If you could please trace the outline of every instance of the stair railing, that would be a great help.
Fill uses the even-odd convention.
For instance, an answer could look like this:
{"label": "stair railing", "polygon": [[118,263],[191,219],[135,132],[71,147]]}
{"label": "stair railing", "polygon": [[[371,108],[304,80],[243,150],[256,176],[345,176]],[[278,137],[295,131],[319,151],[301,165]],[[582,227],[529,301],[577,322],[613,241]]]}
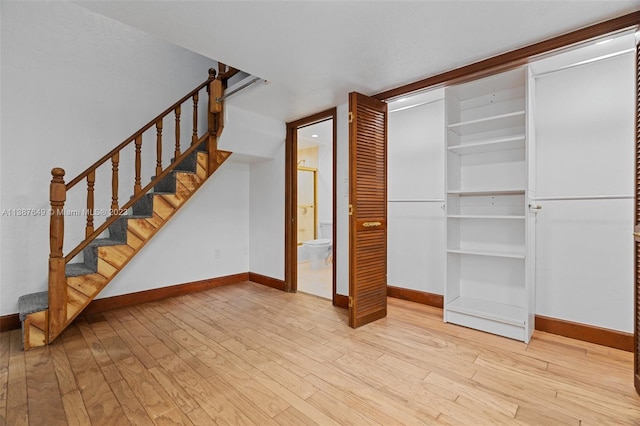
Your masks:
{"label": "stair railing", "polygon": [[[65,185],[64,179],[65,171],[61,168],[53,168],[50,186],[50,246],[48,288],[49,318],[49,342],[55,339],[67,324],[67,294],[66,265],[131,207],[160,182],[204,142],[209,153],[208,175],[212,174],[217,165],[216,153],[217,149],[217,140],[223,128],[223,104],[219,99],[223,96],[225,75],[216,77],[216,71],[210,68],[208,79],[164,111]],[[67,254],[63,254],[63,247],[65,228],[65,202],[69,191],[84,179],[87,183],[86,194],[86,214],[85,239]],[[96,169],[110,161],[111,165],[111,199],[109,217],[98,227],[94,227],[94,218]],[[121,151],[133,143],[135,148],[133,196],[128,202],[121,205],[118,199],[119,187],[119,165]],[[155,176],[146,186],[142,187],[142,134],[154,126],[156,131],[156,143]],[[168,167],[164,168],[162,162],[163,138],[163,120],[173,112],[175,119],[175,132],[174,159]],[[182,108],[190,99],[193,105],[193,127],[190,147],[181,153],[180,134],[180,125]],[[205,88],[209,94],[207,132],[203,137],[198,137],[198,114],[199,92]]]}

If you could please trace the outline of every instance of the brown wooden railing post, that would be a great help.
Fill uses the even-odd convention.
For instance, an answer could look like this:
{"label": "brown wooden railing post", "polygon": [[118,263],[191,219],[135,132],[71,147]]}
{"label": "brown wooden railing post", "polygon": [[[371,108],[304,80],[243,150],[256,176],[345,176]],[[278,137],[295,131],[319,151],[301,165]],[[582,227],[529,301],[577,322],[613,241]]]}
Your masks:
{"label": "brown wooden railing post", "polygon": [[182,106],[178,105],[175,110],[175,144],[174,159],[177,159],[180,155],[180,147],[181,149],[180,140],[180,125],[181,107]]}
{"label": "brown wooden railing post", "polygon": [[199,95],[197,91],[193,96],[193,125],[192,140],[192,144],[196,144],[198,140],[198,135],[197,137],[198,129],[198,107]]}
{"label": "brown wooden railing post", "polygon": [[95,170],[92,170],[87,176],[87,209],[86,238],[94,232],[94,197],[95,175]]}
{"label": "brown wooden railing post", "polygon": [[142,135],[140,135],[135,138],[135,174],[134,191],[134,195],[137,195],[141,190],[141,155]]}
{"label": "brown wooden railing post", "polygon": [[112,158],[112,193],[111,214],[118,210],[118,186],[119,184],[118,180],[119,158],[119,152],[116,152]]}
{"label": "brown wooden railing post", "polygon": [[208,174],[211,175],[217,167],[217,121],[223,110],[223,100],[219,99],[223,96],[223,85],[221,79],[215,79],[216,72],[213,68],[209,70],[210,79],[212,79],[209,84],[208,90],[209,94],[208,127],[208,140],[207,144],[208,158]]}
{"label": "brown wooden railing post", "polygon": [[50,247],[48,289],[49,319],[49,337],[50,341],[54,339],[64,327],[67,319],[67,294],[65,268],[66,263],[63,254],[64,228],[64,206],[66,199],[66,186],[64,180],[65,171],[59,167],[52,170],[52,178],[50,186],[50,203],[51,207],[50,224]]}

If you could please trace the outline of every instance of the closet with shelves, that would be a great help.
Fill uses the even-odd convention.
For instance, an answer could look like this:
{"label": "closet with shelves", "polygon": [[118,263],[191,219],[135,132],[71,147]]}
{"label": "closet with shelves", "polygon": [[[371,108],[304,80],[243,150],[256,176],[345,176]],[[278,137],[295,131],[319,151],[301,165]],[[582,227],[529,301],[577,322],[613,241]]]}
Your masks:
{"label": "closet with shelves", "polygon": [[[403,146],[394,168],[401,176],[390,175],[390,213],[391,255],[389,285],[443,296],[444,321],[528,342],[533,334],[535,315],[632,334],[634,327],[633,287],[634,265],[634,224],[636,36],[633,30],[604,40],[594,40],[540,57],[518,68],[438,89],[439,108],[423,109],[409,105],[423,105],[427,91],[408,99],[395,99],[389,145]],[[426,122],[442,133],[426,134]]]}
{"label": "closet with shelves", "polygon": [[445,89],[446,117],[446,206],[447,260],[444,311],[445,321],[498,334],[528,342],[533,330],[532,282],[528,278],[529,258],[527,249],[529,229],[527,201],[527,87],[528,75],[525,67]]}

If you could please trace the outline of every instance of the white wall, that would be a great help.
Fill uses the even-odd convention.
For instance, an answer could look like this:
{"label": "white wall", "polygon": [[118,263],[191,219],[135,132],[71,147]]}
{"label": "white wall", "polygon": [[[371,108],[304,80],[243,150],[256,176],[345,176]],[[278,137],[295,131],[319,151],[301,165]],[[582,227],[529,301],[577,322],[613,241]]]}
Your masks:
{"label": "white wall", "polygon": [[[397,287],[438,294],[444,294],[445,253],[445,223],[443,201],[433,202],[424,200],[444,200],[444,102],[442,98],[444,94],[440,89],[438,101],[389,113],[388,124],[388,239],[387,243],[388,259],[388,284]],[[401,104],[411,104],[411,98]],[[405,200],[422,201],[416,202],[400,202]]]}
{"label": "white wall", "polygon": [[[242,97],[243,93],[239,92],[226,100],[225,109],[225,127],[218,144],[219,149],[228,150],[243,156],[248,156],[254,159],[271,159],[276,157],[281,149],[286,130],[286,125],[283,121],[268,117],[241,109],[234,106],[234,101]],[[243,90],[252,91],[258,88],[249,87]]]}
{"label": "white wall", "polygon": [[232,161],[233,154],[165,226],[154,237],[101,293],[99,298],[107,297],[139,291],[240,273],[249,272],[249,165]]}
{"label": "white wall", "polygon": [[[2,209],[48,209],[50,169],[57,166],[67,169],[67,180],[77,174],[152,118],[207,78],[207,69],[215,66],[215,62],[160,40],[72,4],[59,2],[3,2],[1,6],[1,84],[2,88],[1,135],[2,156],[0,160],[1,187],[0,204]],[[234,262],[229,268],[216,266],[211,249],[221,247],[221,259],[248,244],[247,230],[240,226],[242,201],[248,192],[246,169],[227,166],[221,173],[238,177],[227,184],[231,187],[222,189],[213,180],[203,191],[221,196],[225,200],[239,198],[233,216],[239,218],[226,229],[237,229],[238,235],[233,237],[216,235],[216,226],[203,227],[201,221],[215,222],[217,213],[191,212],[198,219],[185,224],[173,225],[176,235],[197,235],[194,264],[200,265],[195,270],[182,269],[168,279],[155,283],[138,281],[137,272],[124,272],[107,294],[134,291],[152,286],[185,282],[198,278],[210,278],[219,273],[247,271]],[[49,221],[45,216],[13,217],[4,216],[0,227],[0,315],[17,312],[17,299],[20,295],[46,289]],[[157,252],[151,243],[140,256],[154,261],[139,268],[149,270],[157,265]],[[204,194],[190,204],[210,200]],[[64,249],[69,250],[71,242],[66,240]],[[222,221],[229,212],[219,212]],[[238,262],[248,262],[242,256]]]}
{"label": "white wall", "polygon": [[283,280],[284,276],[284,241],[285,187],[285,144],[283,139],[274,159],[251,164],[250,193],[250,271],[256,273]]}
{"label": "white wall", "polygon": [[[317,193],[318,207],[318,225],[323,222],[333,222],[333,148],[331,144],[319,145],[318,154]],[[323,235],[322,238],[330,238],[332,237]]]}

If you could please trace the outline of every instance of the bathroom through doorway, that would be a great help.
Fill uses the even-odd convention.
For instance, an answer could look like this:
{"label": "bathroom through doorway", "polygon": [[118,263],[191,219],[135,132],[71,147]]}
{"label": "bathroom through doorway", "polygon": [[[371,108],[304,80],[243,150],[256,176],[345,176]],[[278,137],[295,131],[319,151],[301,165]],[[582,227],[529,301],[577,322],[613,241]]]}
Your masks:
{"label": "bathroom through doorway", "polygon": [[334,246],[335,236],[334,225],[335,219],[335,109],[287,124],[287,148],[286,171],[287,191],[286,264],[285,282],[288,291],[294,292],[298,291],[335,301],[335,283]]}

